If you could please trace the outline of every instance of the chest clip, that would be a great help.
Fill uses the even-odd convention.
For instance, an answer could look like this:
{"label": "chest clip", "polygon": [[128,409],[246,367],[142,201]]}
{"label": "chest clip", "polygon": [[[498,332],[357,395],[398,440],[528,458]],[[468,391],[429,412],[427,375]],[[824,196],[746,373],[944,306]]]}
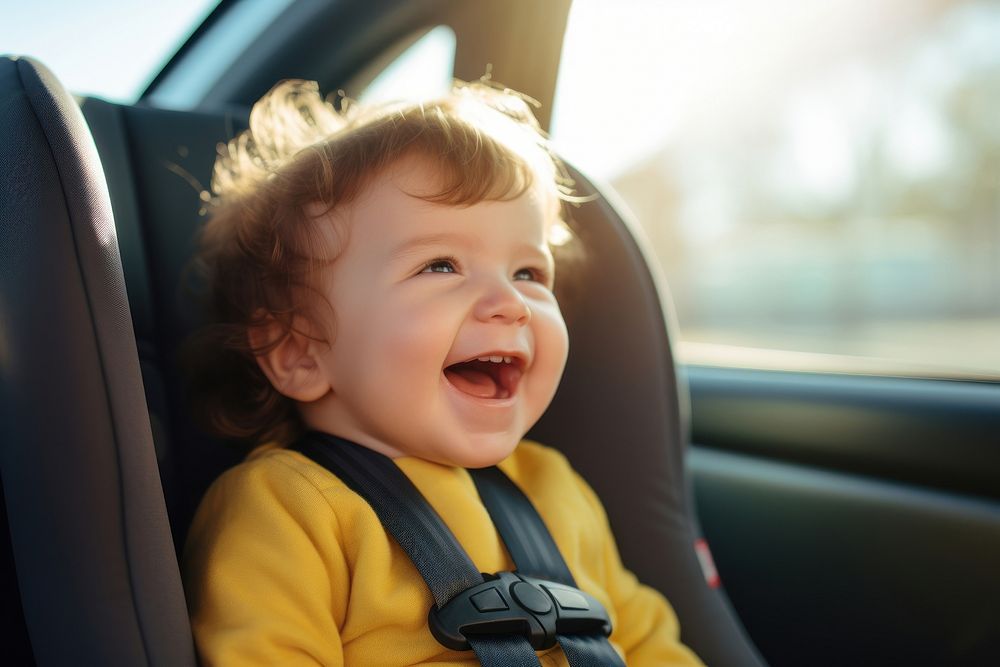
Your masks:
{"label": "chest clip", "polygon": [[517,634],[525,636],[535,650],[544,650],[555,645],[557,635],[579,634],[609,636],[611,632],[610,620],[602,604],[594,597],[574,587],[512,572],[501,572],[494,575],[483,575],[489,579],[458,594],[441,608],[432,607],[429,614],[429,626],[434,636],[441,645],[454,650],[471,650],[467,639],[468,635],[496,635]]}

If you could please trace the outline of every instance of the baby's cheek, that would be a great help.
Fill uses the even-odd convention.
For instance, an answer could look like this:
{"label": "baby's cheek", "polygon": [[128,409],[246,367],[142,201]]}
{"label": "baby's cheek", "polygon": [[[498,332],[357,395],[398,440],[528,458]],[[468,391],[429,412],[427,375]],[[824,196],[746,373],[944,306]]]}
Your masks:
{"label": "baby's cheek", "polygon": [[537,318],[537,335],[536,346],[558,366],[560,375],[568,354],[569,342],[567,328],[557,305],[553,302],[542,304],[536,312]]}
{"label": "baby's cheek", "polygon": [[[441,319],[414,316],[398,318],[380,325],[380,348],[390,369],[394,372],[398,381],[435,380],[454,338],[454,334],[448,331]],[[435,378],[429,378],[428,373],[434,374]]]}

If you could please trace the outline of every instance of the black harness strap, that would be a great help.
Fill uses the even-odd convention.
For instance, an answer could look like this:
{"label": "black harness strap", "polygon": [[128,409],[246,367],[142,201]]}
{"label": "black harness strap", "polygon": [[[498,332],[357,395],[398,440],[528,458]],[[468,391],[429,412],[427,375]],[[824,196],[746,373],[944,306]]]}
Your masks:
{"label": "black harness strap", "polygon": [[[575,587],[576,583],[551,534],[537,510],[520,488],[503,471],[495,467],[469,470],[480,496],[512,559],[521,573]],[[572,667],[624,667],[624,663],[605,636],[600,634],[557,634],[557,639]]]}
{"label": "black harness strap", "polygon": [[609,642],[606,636],[599,635],[558,635],[558,640],[570,665],[574,667],[625,667],[625,663]]}
{"label": "black harness strap", "polygon": [[498,468],[473,471],[473,479],[484,503],[519,571],[482,575],[444,523],[415,486],[388,457],[344,439],[312,431],[291,446],[330,470],[369,503],[385,528],[403,548],[431,590],[436,603],[429,615],[429,626],[440,643],[457,650],[472,648],[483,667],[540,665],[533,648],[544,648],[558,641],[572,667],[616,667],[625,665],[606,639],[611,627],[598,600],[575,588],[573,577],[537,511],[520,489]]}
{"label": "black harness strap", "polygon": [[575,587],[574,579],[551,535],[533,504],[507,475],[495,466],[488,468],[469,470],[477,489],[478,493],[519,572],[535,577],[544,578]]}
{"label": "black harness strap", "polygon": [[[459,593],[483,583],[484,578],[445,524],[412,483],[388,457],[344,439],[318,432],[310,432],[291,446],[328,469],[369,503],[385,528],[396,540],[412,561],[431,591],[438,609],[442,608]],[[466,638],[483,667],[537,667],[540,663],[530,643],[521,635],[491,635]]]}
{"label": "black harness strap", "polygon": [[442,606],[463,590],[482,583],[483,577],[454,536],[412,483],[390,459],[349,441],[314,433],[312,438],[302,441],[298,449],[333,472],[351,488],[369,502],[385,528],[397,541],[413,562],[430,588],[438,606]]}

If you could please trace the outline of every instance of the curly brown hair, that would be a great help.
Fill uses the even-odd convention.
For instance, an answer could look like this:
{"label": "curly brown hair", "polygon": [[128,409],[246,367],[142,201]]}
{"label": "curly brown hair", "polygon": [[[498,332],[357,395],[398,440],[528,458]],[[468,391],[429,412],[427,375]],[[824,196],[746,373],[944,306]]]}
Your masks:
{"label": "curly brown hair", "polygon": [[[486,200],[508,200],[520,196],[540,177],[563,200],[573,200],[563,166],[553,155],[525,97],[485,81],[469,84],[458,83],[450,95],[432,102],[364,107],[344,100],[340,112],[321,97],[314,82],[288,81],[278,84],[252,108],[248,130],[219,147],[210,193],[202,193],[211,214],[201,233],[199,250],[191,266],[203,288],[200,297],[208,323],[186,342],[181,358],[188,377],[190,403],[199,424],[214,435],[251,444],[269,441],[288,444],[301,434],[302,425],[293,401],[273,388],[254,359],[266,353],[281,343],[281,336],[264,347],[252,347],[247,334],[251,328],[278,321],[287,336],[297,316],[308,316],[313,272],[319,264],[335,260],[310,221],[359,197],[371,180],[409,155],[425,157],[439,170],[441,189],[423,199],[460,207]],[[550,232],[555,245],[572,237],[561,219]]]}

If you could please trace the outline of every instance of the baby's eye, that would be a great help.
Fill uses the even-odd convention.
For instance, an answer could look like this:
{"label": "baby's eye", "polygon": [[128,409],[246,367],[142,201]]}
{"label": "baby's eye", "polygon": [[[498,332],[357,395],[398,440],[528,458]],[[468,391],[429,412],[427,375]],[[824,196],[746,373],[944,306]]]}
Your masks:
{"label": "baby's eye", "polygon": [[429,262],[422,268],[421,273],[453,273],[457,272],[456,261],[450,258],[439,258]]}
{"label": "baby's eye", "polygon": [[524,280],[537,282],[546,284],[548,280],[548,277],[544,270],[525,267],[514,272],[513,277],[514,280]]}

